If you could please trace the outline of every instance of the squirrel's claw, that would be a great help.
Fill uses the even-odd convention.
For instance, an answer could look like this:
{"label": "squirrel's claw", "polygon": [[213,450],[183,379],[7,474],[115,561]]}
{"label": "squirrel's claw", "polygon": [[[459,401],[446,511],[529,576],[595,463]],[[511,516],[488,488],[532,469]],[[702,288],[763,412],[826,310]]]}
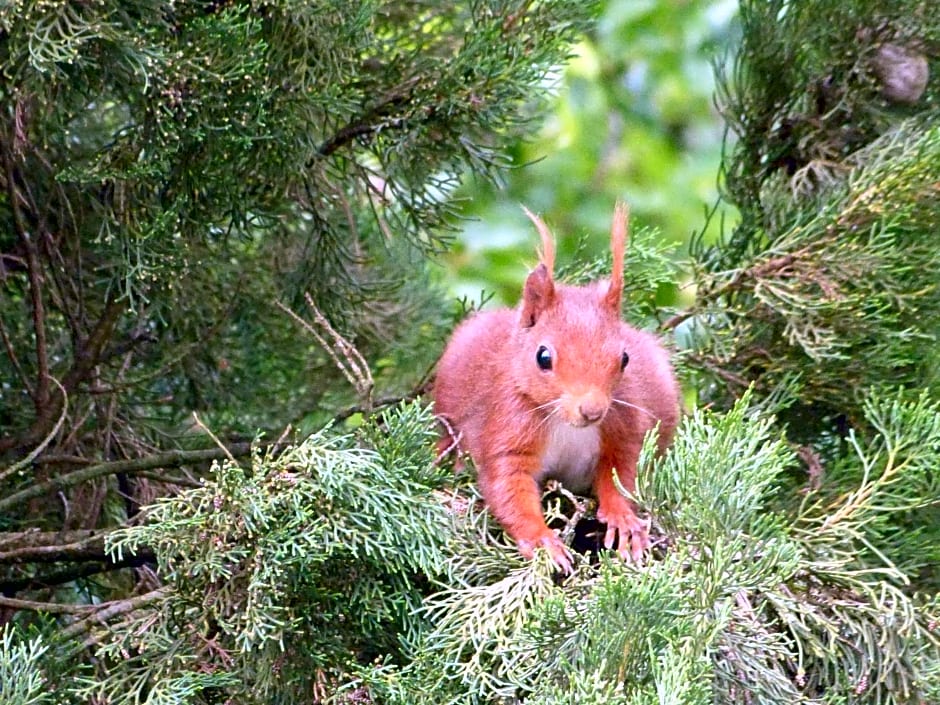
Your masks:
{"label": "squirrel's claw", "polygon": [[607,524],[604,542],[605,548],[617,550],[618,555],[625,560],[631,560],[637,564],[642,564],[644,553],[650,548],[649,530],[650,522],[637,517],[633,511],[627,511],[613,516],[598,514],[598,518]]}
{"label": "squirrel's claw", "polygon": [[561,539],[549,529],[547,533],[533,540],[522,539],[517,542],[518,549],[525,558],[533,558],[535,549],[540,547],[546,550],[555,566],[566,575],[570,575],[573,571],[573,561],[570,551]]}

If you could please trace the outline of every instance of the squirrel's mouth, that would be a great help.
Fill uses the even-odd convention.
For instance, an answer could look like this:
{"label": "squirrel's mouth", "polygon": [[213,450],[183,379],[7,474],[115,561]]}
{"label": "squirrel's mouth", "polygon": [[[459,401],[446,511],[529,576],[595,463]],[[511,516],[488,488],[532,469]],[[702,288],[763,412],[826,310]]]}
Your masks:
{"label": "squirrel's mouth", "polygon": [[587,428],[599,424],[601,419],[593,420],[587,420],[579,418],[575,419],[568,420],[569,425],[575,428]]}

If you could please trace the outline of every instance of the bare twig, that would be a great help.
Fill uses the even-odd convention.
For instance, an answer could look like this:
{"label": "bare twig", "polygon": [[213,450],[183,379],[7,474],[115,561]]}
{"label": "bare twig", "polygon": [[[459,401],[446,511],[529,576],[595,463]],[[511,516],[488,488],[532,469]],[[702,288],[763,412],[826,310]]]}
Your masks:
{"label": "bare twig", "polygon": [[63,401],[60,415],[58,420],[52,429],[44,439],[26,456],[19,461],[0,471],[0,481],[2,481],[30,463],[42,452],[59,432],[66,418],[68,410],[68,396],[64,387],[53,377],[49,375],[49,379],[57,386],[61,393]]}
{"label": "bare twig", "polygon": [[224,453],[231,462],[236,462],[235,458],[222,443],[218,438],[202,421],[198,416],[196,412],[193,412],[192,416],[196,425],[203,430]]}
{"label": "bare twig", "polygon": [[447,447],[440,451],[435,459],[434,464],[438,464],[453,451],[457,451],[459,461],[460,447],[460,442],[462,438],[462,432],[457,432],[452,425],[444,415],[438,414],[434,418],[443,425],[451,441]]}
{"label": "bare twig", "polygon": [[375,384],[368,364],[356,347],[340,334],[318,308],[309,293],[304,296],[312,312],[315,322],[332,341],[328,341],[320,331],[280,301],[274,303],[312,335],[331,358],[336,366],[356,390],[363,408],[363,413],[370,414],[373,406],[372,393]]}
{"label": "bare twig", "polygon": [[333,340],[335,348],[326,348],[334,362],[347,377],[356,389],[360,399],[367,407],[371,407],[371,394],[374,387],[374,383],[368,363],[356,347],[334,329],[328,320],[317,307],[309,293],[305,293],[305,299],[312,312],[316,322]]}
{"label": "bare twig", "polygon": [[110,530],[35,531],[31,530],[23,532],[0,533],[0,549],[6,546],[15,546],[6,550],[0,550],[0,564],[37,563],[82,560],[108,560],[104,548],[104,541]]}
{"label": "bare twig", "polygon": [[91,610],[95,609],[96,605],[66,604],[34,601],[11,598],[0,596],[0,607],[4,607],[16,610],[27,610],[52,614],[86,614]]}

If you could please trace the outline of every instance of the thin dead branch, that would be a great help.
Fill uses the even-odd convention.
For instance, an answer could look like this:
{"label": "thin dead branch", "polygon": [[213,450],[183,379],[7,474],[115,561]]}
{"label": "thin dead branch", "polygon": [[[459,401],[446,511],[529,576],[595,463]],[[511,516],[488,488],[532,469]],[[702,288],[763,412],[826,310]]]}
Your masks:
{"label": "thin dead branch", "polygon": [[304,297],[312,312],[314,321],[323,333],[280,301],[274,303],[297,322],[316,339],[318,343],[328,354],[336,366],[354,388],[359,396],[363,414],[367,415],[372,412],[373,405],[372,394],[374,382],[369,365],[358,349],[336,330],[315,304],[308,292]]}

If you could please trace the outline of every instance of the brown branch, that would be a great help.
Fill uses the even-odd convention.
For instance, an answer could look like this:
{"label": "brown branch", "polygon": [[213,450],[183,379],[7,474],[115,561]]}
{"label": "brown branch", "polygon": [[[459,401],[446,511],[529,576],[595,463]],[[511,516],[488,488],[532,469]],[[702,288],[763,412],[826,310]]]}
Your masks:
{"label": "brown branch", "polygon": [[660,324],[659,329],[664,332],[666,331],[673,330],[686,320],[695,316],[698,315],[699,311],[693,308],[677,314],[671,317],[661,324]]}
{"label": "brown branch", "polygon": [[[61,379],[65,391],[60,396],[54,389],[46,327],[46,297],[51,296],[54,305],[57,296],[53,286],[47,292],[42,246],[47,245],[45,253],[52,263],[55,249],[44,214],[52,204],[38,204],[22,168],[22,145],[26,144],[26,130],[23,124],[25,109],[21,100],[15,106],[14,124],[0,124],[0,162],[11,211],[13,229],[23,249],[23,263],[27,275],[35,343],[36,385],[25,385],[33,400],[35,419],[25,430],[0,439],[0,454],[13,450],[18,457],[25,455],[43,439],[49,439],[63,411],[66,396],[86,380],[101,358],[103,349],[109,341],[122,308],[114,296],[110,297],[100,318],[86,339],[81,340],[77,333],[74,319],[63,302],[61,308],[73,330],[73,358],[71,366]],[[10,356],[13,347],[4,335],[4,343]],[[37,154],[41,161],[51,168],[41,155]],[[14,354],[10,359],[19,368]],[[50,271],[56,284],[54,268]]]}
{"label": "brown branch", "polygon": [[[740,291],[752,282],[769,277],[782,277],[792,274],[792,266],[812,252],[808,246],[791,253],[774,257],[762,262],[757,263],[746,269],[737,271],[728,281],[709,291],[702,291],[699,297],[699,301],[715,300],[722,296]],[[675,315],[660,325],[661,330],[673,330],[684,321],[701,313],[703,307],[696,305],[689,309]]]}
{"label": "brown branch", "polygon": [[[47,222],[46,214],[53,209],[51,203],[42,211],[39,226],[40,244],[44,256],[48,263],[48,273],[52,283],[49,292],[52,302],[63,315],[69,329],[73,346],[80,342],[84,309],[83,303],[81,249],[80,244],[74,248],[73,261],[66,261],[60,243],[64,237],[61,232],[70,232],[77,237],[68,197],[59,181],[52,177],[60,203],[56,227],[60,233],[58,237],[54,236]],[[56,171],[39,150],[33,149],[34,154],[47,168],[52,175]],[[25,188],[30,198],[35,200],[27,182]],[[63,217],[63,207],[71,216],[67,219]]]}
{"label": "brown branch", "polygon": [[195,450],[175,450],[135,459],[107,462],[85,467],[31,486],[0,499],[0,512],[7,511],[29,500],[57,490],[68,488],[104,476],[120,473],[131,473],[159,468],[174,467],[194,463],[224,459],[229,453],[235,457],[242,457],[250,454],[255,443],[246,442],[234,444],[226,449],[214,448]]}
{"label": "brown branch", "polygon": [[101,361],[104,362],[117,357],[122,356],[131,351],[135,348],[145,343],[156,343],[158,340],[154,334],[145,330],[134,330],[126,339],[122,341],[111,345],[105,349],[101,356]]}
{"label": "brown branch", "polygon": [[[72,365],[62,380],[62,385],[69,394],[89,377],[94,368],[100,361],[105,346],[110,339],[114,327],[123,309],[123,303],[115,298],[111,297],[93,330],[75,353]],[[48,435],[55,425],[66,399],[65,395],[57,395],[37,411],[36,419],[24,432],[0,439],[0,454],[13,450],[20,454],[24,454]]]}
{"label": "brown branch", "polygon": [[15,610],[27,610],[52,614],[87,614],[89,610],[95,609],[96,605],[68,604],[41,602],[17,599],[0,596],[0,607],[4,607]]}
{"label": "brown branch", "polygon": [[147,471],[140,471],[134,474],[139,478],[147,479],[169,485],[190,488],[198,488],[203,486],[201,482],[189,478],[178,476],[171,476],[154,473]]}
{"label": "brown branch", "polygon": [[75,455],[65,455],[47,454],[33,461],[38,464],[52,464],[81,465],[86,466],[95,463],[90,459]]}
{"label": "brown branch", "polygon": [[317,156],[326,157],[352,142],[359,137],[376,133],[391,126],[397,126],[403,122],[403,118],[392,118],[391,114],[394,109],[402,105],[407,105],[415,87],[419,81],[419,76],[405,81],[402,85],[395,88],[362,115],[338,130],[335,134],[324,141],[317,149]]}
{"label": "brown branch", "polygon": [[171,593],[167,587],[162,587],[147,593],[122,600],[103,603],[95,612],[76,622],[60,632],[60,636],[64,639],[68,639],[84,634],[92,628],[95,623],[103,624],[108,619],[135,611],[140,608],[164,599]]}
{"label": "brown branch", "polygon": [[[0,564],[69,561],[106,560],[107,556],[104,550],[104,540],[109,531],[75,530],[54,532],[30,530],[23,532],[0,533]],[[13,547],[3,551],[8,545]]]}
{"label": "brown branch", "polygon": [[42,416],[49,401],[50,386],[49,379],[48,352],[45,327],[45,316],[41,268],[37,246],[32,240],[21,206],[21,201],[25,200],[17,187],[16,170],[9,146],[5,145],[1,149],[7,192],[13,217],[14,230],[24,249],[29,286],[35,342],[35,350],[37,365],[37,382],[33,399],[37,416]]}
{"label": "brown branch", "polygon": [[380,125],[362,122],[347,125],[340,129],[335,134],[320,145],[317,150],[318,156],[329,156],[358,137],[370,134],[380,129]]}
{"label": "brown branch", "polygon": [[77,580],[110,572],[130,568],[136,568],[156,562],[156,557],[149,548],[138,547],[137,552],[133,555],[128,555],[117,561],[103,561],[76,563],[70,564],[66,568],[33,574],[23,578],[12,578],[0,580],[0,594],[12,595],[22,591],[34,591],[71,583]]}
{"label": "brown branch", "polygon": [[350,406],[336,413],[333,418],[333,423],[339,423],[344,421],[354,415],[359,413],[366,414],[373,412],[377,408],[382,408],[395,405],[404,401],[411,401],[428,392],[427,388],[420,386],[404,394],[398,395],[381,397],[375,400],[368,405],[359,404]]}
{"label": "brown branch", "polygon": [[63,384],[68,391],[74,390],[78,384],[85,380],[100,361],[106,345],[110,340],[114,328],[124,307],[124,303],[113,294],[109,299],[101,316],[90,334],[75,353],[72,366],[63,379]]}
{"label": "brown branch", "polygon": [[[40,265],[35,246],[30,241],[29,234],[23,231],[21,237],[26,247],[26,256],[30,286],[30,293],[35,341],[35,351],[37,362],[37,381],[35,389],[34,404],[37,414],[41,415],[49,403],[50,390],[49,375],[48,350],[45,327],[45,312],[42,291],[42,277],[40,271]],[[19,210],[14,206],[14,211]]]}

